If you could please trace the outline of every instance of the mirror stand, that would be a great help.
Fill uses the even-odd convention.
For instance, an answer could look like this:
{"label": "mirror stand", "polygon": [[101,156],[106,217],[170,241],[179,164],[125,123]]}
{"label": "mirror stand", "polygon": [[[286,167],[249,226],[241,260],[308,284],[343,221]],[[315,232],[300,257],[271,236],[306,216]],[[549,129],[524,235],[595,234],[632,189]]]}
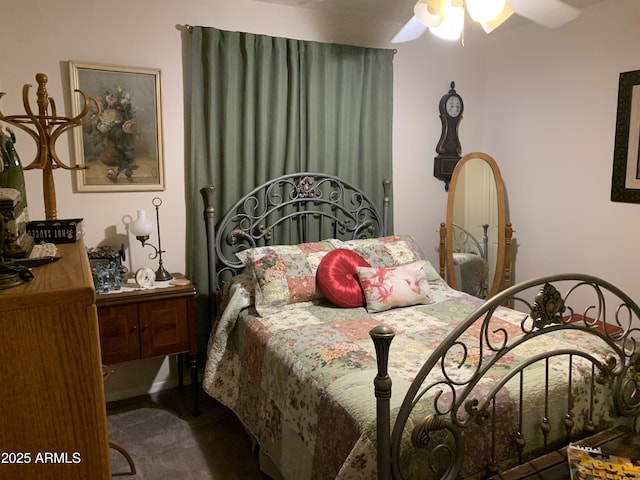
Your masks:
{"label": "mirror stand", "polygon": [[451,287],[481,298],[490,297],[512,285],[512,253],[511,242],[513,231],[512,224],[507,222],[507,205],[504,185],[498,165],[492,157],[483,152],[473,152],[462,157],[454,169],[448,194],[446,221],[440,224],[440,244],[439,248],[440,274]]}

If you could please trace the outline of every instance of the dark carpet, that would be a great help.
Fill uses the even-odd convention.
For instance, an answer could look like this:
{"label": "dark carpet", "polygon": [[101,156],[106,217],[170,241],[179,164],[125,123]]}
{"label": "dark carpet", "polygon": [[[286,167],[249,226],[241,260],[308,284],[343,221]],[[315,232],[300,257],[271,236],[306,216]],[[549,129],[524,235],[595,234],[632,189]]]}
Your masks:
{"label": "dark carpet", "polygon": [[129,476],[130,470],[126,458],[114,449],[110,449],[111,466],[113,478],[139,480],[264,480],[269,478],[260,473],[258,466],[257,452],[252,451],[251,441],[233,413],[217,402],[200,389],[199,399],[201,412],[199,416],[192,416],[192,389],[187,387],[182,390],[174,389],[134,398],[107,403],[109,439],[128,451],[134,461],[137,473]]}

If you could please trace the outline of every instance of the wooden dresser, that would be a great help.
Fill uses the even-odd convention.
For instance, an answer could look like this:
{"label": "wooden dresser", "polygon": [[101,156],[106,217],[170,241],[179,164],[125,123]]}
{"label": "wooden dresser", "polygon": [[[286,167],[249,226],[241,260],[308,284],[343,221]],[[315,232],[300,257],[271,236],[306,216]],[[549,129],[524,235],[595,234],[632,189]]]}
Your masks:
{"label": "wooden dresser", "polygon": [[59,261],[33,269],[35,277],[31,282],[0,291],[0,479],[25,478],[79,480],[105,480],[110,478],[109,452],[95,293],[84,241],[79,241],[73,244],[58,245]]}

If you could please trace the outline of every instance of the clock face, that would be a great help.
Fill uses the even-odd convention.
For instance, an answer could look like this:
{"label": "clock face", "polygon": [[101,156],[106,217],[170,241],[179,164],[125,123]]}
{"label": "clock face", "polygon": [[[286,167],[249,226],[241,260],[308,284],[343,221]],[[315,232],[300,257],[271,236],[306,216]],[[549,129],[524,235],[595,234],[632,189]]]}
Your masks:
{"label": "clock face", "polygon": [[135,279],[138,286],[144,288],[148,288],[154,285],[155,279],[155,274],[153,270],[149,268],[141,268],[136,272]]}
{"label": "clock face", "polygon": [[446,106],[445,104],[447,114],[451,117],[457,117],[461,114],[462,106],[461,99],[457,96],[453,95],[446,99]]}

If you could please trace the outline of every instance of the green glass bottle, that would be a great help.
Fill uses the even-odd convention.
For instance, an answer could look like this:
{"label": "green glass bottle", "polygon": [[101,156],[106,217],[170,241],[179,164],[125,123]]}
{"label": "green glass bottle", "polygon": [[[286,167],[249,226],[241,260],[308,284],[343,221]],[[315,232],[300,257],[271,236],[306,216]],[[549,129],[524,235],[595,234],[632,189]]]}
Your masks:
{"label": "green glass bottle", "polygon": [[14,147],[16,139],[15,134],[8,128],[9,137],[0,130],[0,156],[4,167],[0,175],[0,187],[5,188],[12,188],[21,192],[21,202],[16,210],[21,211],[27,207],[26,189],[23,170],[19,157]]}

